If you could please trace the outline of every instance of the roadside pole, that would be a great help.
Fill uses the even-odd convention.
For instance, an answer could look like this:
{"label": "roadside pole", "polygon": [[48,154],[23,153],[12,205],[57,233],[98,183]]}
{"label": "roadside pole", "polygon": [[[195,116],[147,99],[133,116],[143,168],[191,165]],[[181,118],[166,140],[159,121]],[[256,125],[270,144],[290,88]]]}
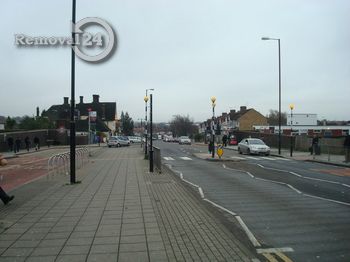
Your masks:
{"label": "roadside pole", "polygon": [[154,168],[153,161],[153,106],[152,102],[153,96],[154,95],[150,94],[150,142],[149,159],[149,165],[150,163],[149,171],[152,172],[153,172]]}
{"label": "roadside pole", "polygon": [[[72,41],[71,60],[71,98],[70,119],[70,183],[72,184],[76,184],[75,165],[76,143],[75,138],[75,83],[75,52],[74,54],[75,39],[76,33],[75,35],[75,30],[76,29],[72,30],[72,35],[73,43]],[[72,0],[72,22],[75,26],[76,20],[76,0]]]}

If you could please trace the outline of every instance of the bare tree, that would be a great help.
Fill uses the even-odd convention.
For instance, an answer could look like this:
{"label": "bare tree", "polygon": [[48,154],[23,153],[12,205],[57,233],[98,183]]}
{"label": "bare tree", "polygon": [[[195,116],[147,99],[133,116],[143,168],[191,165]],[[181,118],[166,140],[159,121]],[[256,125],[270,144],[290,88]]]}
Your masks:
{"label": "bare tree", "polygon": [[[279,123],[279,112],[278,110],[274,110],[270,109],[269,112],[269,114],[267,116],[267,120],[269,125],[278,125]],[[287,113],[285,112],[281,112],[281,123],[282,125],[286,125],[287,123]]]}
{"label": "bare tree", "polygon": [[170,129],[173,134],[173,136],[192,136],[196,133],[198,132],[197,128],[194,124],[192,120],[187,116],[175,115],[170,123]]}

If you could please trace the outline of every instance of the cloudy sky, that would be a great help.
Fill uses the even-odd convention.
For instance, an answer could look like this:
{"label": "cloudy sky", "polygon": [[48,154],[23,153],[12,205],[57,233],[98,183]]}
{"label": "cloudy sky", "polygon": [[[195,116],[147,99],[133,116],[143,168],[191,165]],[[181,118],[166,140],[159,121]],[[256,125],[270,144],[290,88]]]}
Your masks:
{"label": "cloudy sky", "polygon": [[[261,41],[262,36],[281,38],[282,68],[282,111],[288,111],[290,102],[295,104],[295,113],[317,113],[320,119],[350,120],[349,88],[350,84],[350,0],[179,0],[175,1],[153,0],[77,0],[77,20],[87,17],[100,17],[109,22],[118,34],[118,49],[110,60],[101,64],[88,64],[77,59],[76,68],[76,101],[82,95],[85,101],[92,101],[92,94],[100,94],[100,101],[117,102],[118,110],[128,111],[134,119],[145,117],[143,97],[147,88],[154,88],[154,121],[169,121],[174,114],[188,115],[196,121],[202,121],[211,116],[211,96],[217,96],[216,112],[220,114],[243,105],[254,108],[266,115],[270,109],[278,109],[278,50],[276,41]],[[63,103],[63,96],[70,96],[70,51],[68,47],[48,48],[19,48],[14,45],[14,33],[22,33],[33,36],[70,36],[71,0],[2,0],[0,8],[1,37],[0,42],[0,116],[34,115],[36,106],[46,110],[50,105]]]}

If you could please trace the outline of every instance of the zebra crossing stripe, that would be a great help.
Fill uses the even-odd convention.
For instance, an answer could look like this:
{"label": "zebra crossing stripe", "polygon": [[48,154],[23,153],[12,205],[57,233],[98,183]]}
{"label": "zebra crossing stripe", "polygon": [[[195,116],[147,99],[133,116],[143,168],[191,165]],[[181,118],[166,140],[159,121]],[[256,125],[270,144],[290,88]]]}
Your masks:
{"label": "zebra crossing stripe", "polygon": [[191,158],[187,157],[180,157],[180,159],[185,160],[193,160]]}
{"label": "zebra crossing stripe", "polygon": [[267,157],[260,157],[263,159],[273,161],[277,160],[278,159]]}
{"label": "zebra crossing stripe", "polygon": [[231,156],[232,160],[233,159],[245,160],[246,158],[241,157]]}
{"label": "zebra crossing stripe", "polygon": [[162,157],[166,160],[168,161],[171,160],[175,160],[171,157]]}
{"label": "zebra crossing stripe", "polygon": [[291,161],[291,159],[281,157],[279,158],[278,159],[278,160],[289,161]]}
{"label": "zebra crossing stripe", "polygon": [[262,160],[260,158],[248,156],[246,158],[254,160]]}

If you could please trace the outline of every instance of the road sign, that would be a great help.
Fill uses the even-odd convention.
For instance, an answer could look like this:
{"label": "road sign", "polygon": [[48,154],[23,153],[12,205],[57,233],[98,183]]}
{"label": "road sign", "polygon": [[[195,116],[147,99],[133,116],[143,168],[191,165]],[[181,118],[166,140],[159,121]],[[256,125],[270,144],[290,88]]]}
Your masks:
{"label": "road sign", "polygon": [[218,145],[217,150],[217,154],[219,157],[220,158],[221,158],[224,152],[223,150],[223,146],[222,145]]}

